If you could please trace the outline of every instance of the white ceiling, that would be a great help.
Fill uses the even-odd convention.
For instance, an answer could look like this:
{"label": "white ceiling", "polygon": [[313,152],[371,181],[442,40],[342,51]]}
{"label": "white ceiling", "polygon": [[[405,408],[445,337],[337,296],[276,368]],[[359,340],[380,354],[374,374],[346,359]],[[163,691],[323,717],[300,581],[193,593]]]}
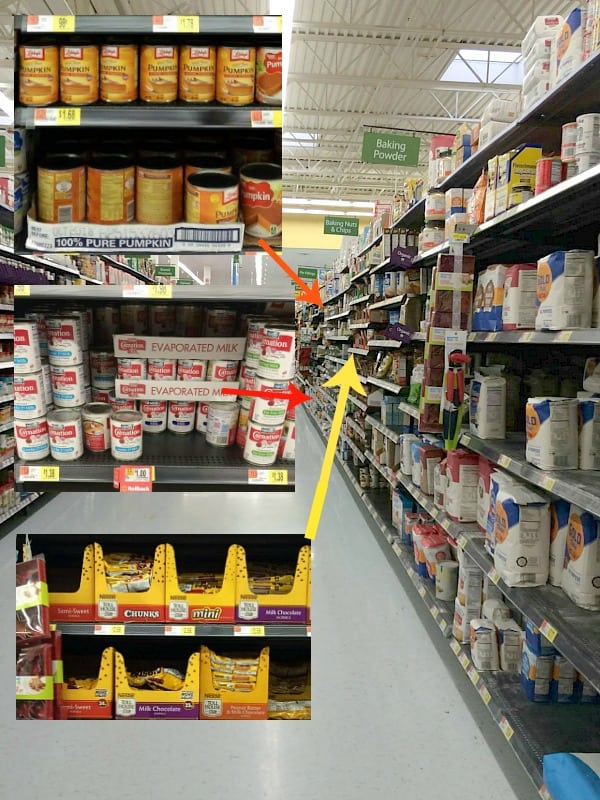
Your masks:
{"label": "white ceiling", "polygon": [[[519,50],[522,37],[537,14],[565,12],[574,0],[420,0],[297,0],[283,7],[295,7],[284,122],[284,137],[313,135],[317,146],[284,146],[283,155],[286,197],[365,199],[391,196],[407,175],[423,171],[398,167],[368,165],[359,161],[364,130],[388,128],[422,135],[421,165],[426,166],[428,133],[454,131],[461,120],[476,120],[490,96],[515,89],[504,84],[439,84],[439,79],[460,48]],[[31,0],[2,4],[3,13],[57,13],[140,14],[149,13],[264,14],[273,8],[268,0],[171,0]],[[0,62],[11,68],[12,48],[10,16],[0,16],[2,44]]]}

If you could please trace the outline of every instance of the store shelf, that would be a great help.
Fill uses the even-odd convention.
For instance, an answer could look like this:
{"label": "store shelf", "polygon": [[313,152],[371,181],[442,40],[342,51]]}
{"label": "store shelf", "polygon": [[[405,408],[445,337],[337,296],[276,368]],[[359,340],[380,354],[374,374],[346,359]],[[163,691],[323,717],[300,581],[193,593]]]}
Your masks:
{"label": "store shelf", "polygon": [[[39,256],[34,253],[23,254],[19,253],[11,252],[11,257],[19,261],[35,267],[47,269],[59,274],[69,276],[73,278],[82,278],[79,272],[76,268],[67,266],[62,264],[56,263],[42,256]],[[36,285],[35,288],[41,288]]]}
{"label": "store shelf", "polygon": [[368,310],[373,310],[385,308],[391,308],[396,307],[402,305],[405,301],[405,297],[416,297],[419,295],[403,294],[381,301],[379,301],[373,304],[369,305]]}
{"label": "store shelf", "polygon": [[5,522],[30,505],[41,496],[38,492],[33,492],[14,505],[3,511],[0,508],[0,524]]}
{"label": "store shelf", "polygon": [[336,334],[334,335],[329,335],[326,333],[322,336],[329,341],[335,341],[346,342],[349,338],[353,335],[349,333],[345,335]]}
{"label": "store shelf", "polygon": [[[181,635],[196,637],[229,637],[248,636],[247,631],[255,627],[245,624],[174,624],[128,623],[116,626],[119,632],[115,634],[112,630],[115,626],[110,624],[94,623],[80,623],[56,622],[56,629],[64,635],[83,636],[104,635],[161,638],[166,636]],[[250,634],[255,638],[306,638],[311,636],[311,627],[300,624],[262,624],[257,627],[261,629],[260,633]]]}
{"label": "store shelf", "polygon": [[372,248],[381,243],[384,234],[379,234],[379,235],[372,240],[372,241],[367,244],[358,252],[357,257],[359,258],[369,252]]}
{"label": "store shelf", "polygon": [[12,419],[7,422],[0,424],[0,433],[14,428],[14,419],[13,421]]}
{"label": "store shelf", "polygon": [[166,286],[164,290],[142,285],[130,286],[104,286],[91,288],[82,286],[43,286],[33,285],[29,288],[29,298],[33,300],[69,300],[74,302],[91,300],[100,301],[113,301],[125,299],[134,299],[157,300],[162,303],[167,299],[186,302],[197,301],[215,301],[230,302],[234,299],[239,302],[276,301],[293,301],[293,289],[285,286],[265,287],[237,287],[213,285]]}
{"label": "store shelf", "polygon": [[345,418],[346,424],[364,440],[366,441],[367,435],[363,428],[356,422],[350,417]]}
{"label": "store shelf", "polygon": [[495,343],[500,344],[576,345],[587,345],[596,346],[600,345],[600,329],[584,329],[582,330],[550,331],[523,331],[475,332],[469,334],[468,341],[472,343],[483,344]]}
{"label": "store shelf", "polygon": [[[281,127],[281,109],[276,110],[271,107],[267,112],[261,105],[252,105],[240,107],[230,106],[213,103],[198,105],[181,102],[170,103],[165,106],[137,103],[125,106],[113,105],[83,106],[79,108],[79,127],[86,127],[119,129],[163,125],[167,126],[171,129],[200,127],[207,128],[272,128]],[[27,107],[15,107],[15,124],[31,129],[39,126],[39,110]],[[48,123],[44,121],[42,127],[48,127]]]}
{"label": "store shelf", "polygon": [[[12,361],[0,361],[0,370],[10,369],[14,369],[14,362]],[[12,339],[12,335],[10,338]]]}
{"label": "store shelf", "polygon": [[372,323],[368,322],[362,322],[358,323],[350,323],[348,327],[352,330],[361,330],[368,329]]}
{"label": "store shelf", "polygon": [[[172,30],[166,32],[170,37],[174,34],[188,35],[196,30],[200,31],[202,35],[237,34],[271,37],[281,32],[280,17],[274,15],[257,18],[249,15],[230,16],[218,15],[198,15],[191,17],[166,17],[173,22]],[[154,26],[152,15],[95,16],[89,15],[78,15],[73,18],[76,34],[143,34],[162,33],[161,29]],[[18,14],[14,19],[15,30],[25,33],[39,30],[28,26],[28,16]],[[48,32],[60,35],[60,28],[49,27]],[[197,23],[193,27],[188,21],[193,19]]]}
{"label": "store shelf", "polygon": [[7,402],[13,402],[14,400],[14,395],[15,394],[12,393],[5,395],[0,395],[0,404],[3,404]]}
{"label": "store shelf", "polygon": [[371,267],[367,267],[355,275],[351,277],[350,282],[352,284],[357,283],[361,280],[368,277],[371,271]]}
{"label": "store shelf", "polygon": [[[594,204],[590,202],[590,196],[600,189],[600,164],[555,186],[519,205],[481,224],[464,245],[464,252],[475,256],[479,263],[489,263],[501,256],[509,261],[520,257],[533,260],[553,250],[572,247],[573,234],[592,228],[592,238],[587,239],[587,246],[594,246],[597,232],[595,225]],[[440,253],[449,252],[448,242],[419,255],[415,260],[415,265],[433,265]],[[539,236],[539,230],[548,231],[544,237]]]}
{"label": "store shelf", "polygon": [[503,672],[478,672],[472,662],[469,649],[460,645],[455,639],[451,639],[449,644],[468,677],[543,798],[550,798],[543,785],[542,759],[545,754],[553,752],[595,752],[600,750],[600,707],[596,705],[549,703],[545,704],[530,702],[524,694],[517,675]]}
{"label": "store shelf", "polygon": [[386,258],[376,266],[370,268],[370,274],[375,274],[381,271],[385,270],[385,268],[389,266],[391,259],[389,255],[387,258]]}
{"label": "store shelf", "polygon": [[403,429],[384,425],[380,420],[372,415],[368,415],[365,420],[374,428],[378,430],[395,443],[400,443],[400,438],[405,431]]}
{"label": "store shelf", "polygon": [[11,332],[7,332],[3,333],[0,333],[0,341],[3,340],[12,340],[13,338],[13,333]]}
{"label": "store shelf", "polygon": [[373,339],[368,342],[368,347],[371,349],[399,349],[406,345],[401,342],[393,340]]}
{"label": "store shelf", "polygon": [[346,361],[340,358],[332,356],[325,356],[325,359],[337,364],[342,365],[343,365],[347,362]]}
{"label": "store shelf", "polygon": [[325,397],[327,402],[332,405],[336,406],[336,398],[331,395],[326,390],[321,387],[316,387],[314,390],[315,392],[320,393]]}
{"label": "store shelf", "polygon": [[331,296],[323,299],[324,306],[341,297],[347,292],[349,287],[347,287],[342,290]]}
{"label": "store shelf", "polygon": [[367,382],[378,387],[395,394],[399,394],[404,387],[398,385],[387,381],[372,377],[367,377]]}
{"label": "store shelf", "polygon": [[360,462],[364,463],[366,459],[365,453],[348,437],[344,433],[340,434],[340,439],[348,443],[348,445],[355,455]]}
{"label": "store shelf", "polygon": [[372,464],[387,483],[394,488],[398,485],[395,474],[390,468],[385,465],[380,464],[375,457],[371,450],[366,450],[365,455],[366,459]]}
{"label": "store shelf", "polygon": [[350,393],[348,398],[351,403],[363,411],[369,411],[369,406],[363,399],[359,399],[355,394]]}
{"label": "store shelf", "polygon": [[362,304],[368,301],[372,296],[372,294],[366,294],[354,299],[349,301],[348,306],[353,307]]}
{"label": "store shelf", "polygon": [[[227,448],[211,447],[202,435],[194,433],[184,436],[169,432],[155,435],[144,435],[144,454],[137,463],[156,467],[153,491],[170,490],[176,487],[182,492],[189,486],[196,490],[200,487],[223,490],[234,487],[238,490],[246,488],[253,489],[255,484],[249,484],[249,470],[262,469],[243,461],[241,449],[235,446]],[[25,490],[42,491],[50,489],[54,491],[81,491],[88,488],[98,491],[113,491],[113,467],[126,465],[135,466],[136,462],[120,462],[113,459],[109,453],[86,453],[79,460],[71,462],[59,462],[49,458],[30,465],[18,461],[15,471],[15,479]],[[50,466],[59,468],[59,480],[49,483],[39,480],[28,480],[21,482],[21,469],[28,466]],[[267,469],[287,471],[288,484],[279,488],[293,491],[295,475],[294,462],[278,461]],[[259,488],[270,490],[279,487],[269,484]]]}
{"label": "store shelf", "polygon": [[573,470],[551,471],[543,471],[528,463],[525,458],[525,441],[523,436],[502,440],[483,440],[470,433],[464,433],[461,437],[461,445],[487,458],[517,476],[542,489],[582,507],[595,515],[600,517],[600,500],[598,474],[592,471]]}
{"label": "store shelf", "polygon": [[500,578],[494,566],[492,557],[486,552],[483,535],[470,535],[466,529],[463,535],[455,536],[459,545],[494,582],[509,601],[540,628],[559,651],[573,663],[600,692],[600,632],[597,613],[584,610],[573,604],[560,588],[548,584],[542,587],[524,588],[508,587]]}
{"label": "store shelf", "polygon": [[0,312],[14,312],[14,305],[2,304],[0,304]]}
{"label": "store shelf", "polygon": [[3,469],[10,466],[14,464],[15,460],[14,453],[13,454],[5,457],[0,457],[0,469]]}
{"label": "store shelf", "polygon": [[398,219],[393,222],[391,226],[393,230],[400,228],[420,228],[424,222],[425,198],[423,198],[406,209],[406,210]]}
{"label": "store shelf", "polygon": [[367,349],[359,348],[354,348],[350,347],[349,349],[348,347],[348,352],[354,354],[362,356],[366,356],[371,352]]}
{"label": "store shelf", "polygon": [[104,262],[119,269],[124,272],[141,280],[148,284],[154,284],[159,283],[144,273],[108,255],[102,255],[101,257]]}
{"label": "store shelf", "polygon": [[331,321],[348,317],[351,313],[349,309],[348,310],[335,314],[325,318],[324,321],[326,323]]}

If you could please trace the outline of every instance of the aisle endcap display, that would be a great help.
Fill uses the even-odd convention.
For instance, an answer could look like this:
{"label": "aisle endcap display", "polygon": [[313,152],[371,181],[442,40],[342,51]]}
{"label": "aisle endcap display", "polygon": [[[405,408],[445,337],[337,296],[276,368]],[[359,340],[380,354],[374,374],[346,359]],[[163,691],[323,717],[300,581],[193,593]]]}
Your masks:
{"label": "aisle endcap display", "polygon": [[178,578],[177,557],[173,545],[166,544],[165,622],[213,624],[234,623],[236,616],[236,574],[240,547],[232,544],[227,551],[221,587],[218,591],[209,593],[182,592]]}
{"label": "aisle endcap display", "polygon": [[200,696],[200,653],[193,653],[189,658],[183,684],[180,690],[169,690],[132,688],[129,683],[125,659],[117,650],[115,654],[115,719],[198,719]]}
{"label": "aisle endcap display", "polygon": [[306,545],[300,549],[295,570],[293,582],[290,591],[283,594],[256,594],[251,590],[245,549],[240,546],[238,550],[236,589],[236,619],[241,622],[255,621],[260,622],[267,622],[279,621],[285,623],[306,623],[310,621],[309,596],[309,580],[311,568],[310,559],[311,555],[310,547]]}
{"label": "aisle endcap display", "polygon": [[220,689],[215,687],[211,659],[211,655],[216,655],[206,646],[202,644],[200,654],[200,719],[267,719],[270,648],[265,647],[260,651],[255,686],[250,690]]}
{"label": "aisle endcap display", "polygon": [[77,685],[77,680],[69,682],[68,678],[62,685],[62,704],[65,708],[68,719],[112,719],[114,715],[115,671],[115,647],[107,647],[101,653],[98,673],[93,686],[81,688]]}

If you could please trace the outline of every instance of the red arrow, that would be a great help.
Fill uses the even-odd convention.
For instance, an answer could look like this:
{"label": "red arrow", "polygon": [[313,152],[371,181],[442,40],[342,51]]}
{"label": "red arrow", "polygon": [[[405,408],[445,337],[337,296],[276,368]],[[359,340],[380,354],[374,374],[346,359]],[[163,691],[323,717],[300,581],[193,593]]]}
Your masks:
{"label": "red arrow", "polygon": [[316,278],[310,288],[285,261],[262,239],[257,242],[265,251],[302,290],[302,292],[296,299],[296,302],[305,302],[316,305],[323,308],[323,302],[322,302],[318,286],[318,281]]}
{"label": "red arrow", "polygon": [[313,399],[312,397],[301,392],[293,383],[289,383],[289,390],[285,392],[269,391],[244,390],[229,388],[223,388],[220,392],[224,395],[228,395],[245,396],[266,399],[280,399],[289,401],[288,410],[292,410],[296,406]]}

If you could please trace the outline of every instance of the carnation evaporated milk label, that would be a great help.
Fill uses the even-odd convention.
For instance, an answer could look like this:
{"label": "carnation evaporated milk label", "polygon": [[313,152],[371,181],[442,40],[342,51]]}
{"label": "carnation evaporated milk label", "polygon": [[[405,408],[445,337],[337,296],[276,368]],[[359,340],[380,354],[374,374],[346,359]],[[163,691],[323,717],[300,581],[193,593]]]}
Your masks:
{"label": "carnation evaporated milk label", "polygon": [[41,370],[40,372],[28,374],[15,374],[13,383],[14,393],[14,413],[16,418],[30,420],[41,417],[46,412],[45,392],[43,382],[43,376]]}
{"label": "carnation evaporated milk label", "polygon": [[131,102],[137,99],[138,93],[138,49],[136,44],[122,44],[118,45],[103,45],[100,54],[100,96],[102,101],[110,103],[120,103]]}
{"label": "carnation evaporated milk label", "polygon": [[178,85],[178,47],[172,46],[142,45],[140,55],[140,100],[152,103],[163,103],[172,102],[177,99]]}
{"label": "carnation evaporated milk label", "polygon": [[18,457],[25,461],[32,461],[47,458],[50,454],[50,450],[47,421],[45,417],[29,420],[15,420],[15,437]]}
{"label": "carnation evaporated milk label", "polygon": [[188,102],[210,102],[216,99],[216,48],[207,46],[200,47],[189,45],[181,45],[180,49],[179,72],[179,99]]}
{"label": "carnation evaporated milk label", "polygon": [[67,104],[82,105],[95,103],[99,96],[99,53],[97,45],[90,44],[78,46],[63,46],[60,50],[60,101]]}
{"label": "carnation evaporated milk label", "polygon": [[216,99],[222,103],[232,105],[245,105],[250,104],[254,101],[255,87],[255,66],[256,50],[252,47],[230,47],[222,46],[218,48],[217,61],[216,88]]}
{"label": "carnation evaporated milk label", "polygon": [[295,331],[291,328],[264,328],[261,344],[261,354],[259,358],[258,369],[258,377],[276,380],[291,380],[294,376]]}
{"label": "carnation evaporated milk label", "polygon": [[280,440],[282,432],[282,426],[265,426],[249,421],[243,455],[244,459],[250,463],[263,466],[268,466],[274,463],[276,459]]}
{"label": "carnation evaporated milk label", "polygon": [[59,96],[59,50],[55,45],[42,45],[34,47],[24,46],[19,47],[19,102],[24,105],[37,106],[43,106],[58,102]]}

